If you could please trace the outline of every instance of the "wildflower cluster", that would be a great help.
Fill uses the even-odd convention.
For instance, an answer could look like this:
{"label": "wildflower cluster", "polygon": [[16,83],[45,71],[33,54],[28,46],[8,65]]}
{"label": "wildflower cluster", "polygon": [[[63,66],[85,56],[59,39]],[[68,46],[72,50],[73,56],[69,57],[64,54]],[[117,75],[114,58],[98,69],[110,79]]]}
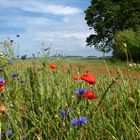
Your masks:
{"label": "wildflower cluster", "polygon": [[6,80],[4,78],[0,78],[0,93],[4,91],[5,87]]}
{"label": "wildflower cluster", "polygon": [[[80,76],[80,77],[76,75],[75,75],[73,79],[76,80],[76,81],[81,79],[82,80],[88,83],[93,86],[94,84],[95,86],[96,81],[96,77],[90,73],[88,72],[84,73]],[[97,97],[93,92],[88,90],[85,88],[81,89],[77,89],[75,92],[78,98],[79,99],[83,98],[92,99],[96,99]],[[71,124],[74,126],[82,126],[80,125],[85,124],[87,123],[87,119],[86,117],[82,117],[78,119],[75,119],[75,118],[71,120]]]}
{"label": "wildflower cluster", "polygon": [[[92,91],[88,91],[88,90],[84,88],[85,89],[79,89],[74,92],[78,95],[78,98],[82,98],[81,97],[89,99],[96,99],[97,97]],[[82,74],[80,78],[81,80],[85,81],[90,84],[90,87],[94,87],[93,86],[96,82],[96,77],[90,73],[87,72],[87,73]],[[79,78],[80,77],[76,76],[75,75],[74,80],[78,80]]]}
{"label": "wildflower cluster", "polygon": [[62,110],[60,113],[61,118],[68,117],[69,117],[70,114],[70,110],[69,109],[67,110]]}
{"label": "wildflower cluster", "polygon": [[71,124],[74,126],[80,126],[87,123],[87,121],[88,121],[86,117],[80,117],[79,119],[75,119],[75,118],[71,120]]}
{"label": "wildflower cluster", "polygon": [[1,136],[2,139],[5,139],[6,137],[10,137],[12,134],[13,133],[12,130],[8,130],[8,132],[7,133],[3,132]]}

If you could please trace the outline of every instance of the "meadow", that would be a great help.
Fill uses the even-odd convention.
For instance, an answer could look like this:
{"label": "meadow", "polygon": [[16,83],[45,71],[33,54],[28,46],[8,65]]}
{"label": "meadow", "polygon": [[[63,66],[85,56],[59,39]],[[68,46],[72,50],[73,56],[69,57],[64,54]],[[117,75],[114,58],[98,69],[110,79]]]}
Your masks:
{"label": "meadow", "polygon": [[[139,140],[140,138],[140,68],[136,66],[126,67],[126,63],[118,62],[111,62],[110,60],[96,59],[66,59],[50,60],[46,58],[39,59],[23,60],[16,60],[11,64],[4,65],[0,71],[0,133],[1,139],[12,140]],[[84,74],[92,74],[93,82],[89,82],[88,80],[81,78]],[[90,96],[85,96],[86,92],[90,93]]]}

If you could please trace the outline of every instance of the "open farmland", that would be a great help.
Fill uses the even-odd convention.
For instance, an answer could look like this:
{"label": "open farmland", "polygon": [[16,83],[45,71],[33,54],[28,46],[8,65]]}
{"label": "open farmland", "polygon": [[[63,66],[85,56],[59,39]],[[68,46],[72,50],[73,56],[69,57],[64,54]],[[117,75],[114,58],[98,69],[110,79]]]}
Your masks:
{"label": "open farmland", "polygon": [[[11,65],[6,65],[0,73],[6,82],[4,84],[4,89],[1,88],[0,98],[1,136],[2,139],[20,139],[29,140],[35,139],[39,140],[50,139],[54,140],[59,139],[82,140],[93,139],[97,140],[102,139],[112,140],[129,139],[136,140],[140,138],[140,128],[139,130],[140,122],[140,79],[139,70],[134,67],[127,69],[125,64],[117,62],[113,63],[108,60],[105,61],[101,59],[92,60],[82,59],[67,59],[61,60],[34,59],[30,60],[17,60]],[[86,73],[91,73],[95,78],[93,83],[91,83],[85,79],[81,80],[81,77]],[[86,92],[90,92],[90,96],[85,96]],[[76,75],[78,79],[74,79]]]}

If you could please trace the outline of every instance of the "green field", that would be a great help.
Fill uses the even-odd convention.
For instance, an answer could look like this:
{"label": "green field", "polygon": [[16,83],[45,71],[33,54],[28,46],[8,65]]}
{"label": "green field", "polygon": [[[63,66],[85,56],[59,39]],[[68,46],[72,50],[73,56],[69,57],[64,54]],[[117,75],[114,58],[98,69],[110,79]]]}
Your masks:
{"label": "green field", "polygon": [[[96,59],[82,59],[64,58],[66,59],[50,60],[45,59],[15,60],[14,65],[6,65],[0,73],[0,77],[2,77],[7,81],[0,93],[0,131],[1,139],[24,140],[136,140],[140,139],[140,75],[140,71],[136,66],[128,69],[126,63],[112,62],[110,60]],[[84,72],[90,73],[96,76],[96,84],[92,85],[81,79],[77,80],[73,79],[76,74],[79,78]],[[98,97],[95,99],[91,99],[80,97],[75,92],[76,90],[85,88],[93,93]],[[86,116],[87,122],[78,124],[75,127],[72,123],[72,120],[81,118]],[[53,62],[57,67],[53,70],[48,66]],[[17,77],[12,77],[13,72],[19,74]]]}

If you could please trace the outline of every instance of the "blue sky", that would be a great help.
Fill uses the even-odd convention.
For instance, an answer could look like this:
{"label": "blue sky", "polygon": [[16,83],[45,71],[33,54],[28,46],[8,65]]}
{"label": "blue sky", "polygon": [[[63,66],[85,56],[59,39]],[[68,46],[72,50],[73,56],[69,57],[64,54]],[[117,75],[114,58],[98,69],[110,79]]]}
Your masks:
{"label": "blue sky", "polygon": [[[4,40],[8,36],[16,42],[20,44],[20,48],[19,50],[20,54],[25,54],[25,53],[29,54],[36,53],[42,48],[41,43],[45,41],[46,46],[51,46],[51,54],[62,52],[67,55],[80,55],[84,56],[93,55],[103,55],[99,52],[94,49],[95,48],[86,47],[86,38],[89,34],[95,31],[90,31],[84,19],[85,17],[84,11],[90,4],[89,0],[0,0],[0,41]],[[19,34],[20,38],[16,39],[16,35]]]}

